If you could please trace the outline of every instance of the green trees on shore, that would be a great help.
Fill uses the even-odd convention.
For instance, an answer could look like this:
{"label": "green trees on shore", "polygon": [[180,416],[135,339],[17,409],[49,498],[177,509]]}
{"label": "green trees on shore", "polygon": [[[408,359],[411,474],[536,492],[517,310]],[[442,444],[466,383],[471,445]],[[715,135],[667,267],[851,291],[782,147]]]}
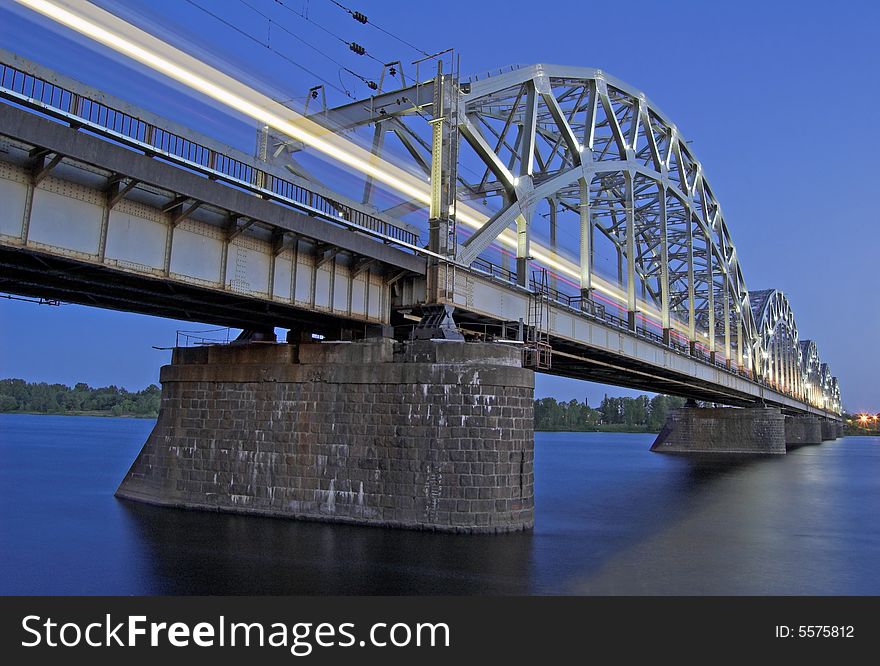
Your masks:
{"label": "green trees on shore", "polygon": [[93,388],[84,383],[79,383],[72,387],[60,384],[30,383],[20,379],[1,379],[0,384],[0,412],[18,412],[52,414],[80,414],[84,413],[103,414],[115,416],[131,416],[154,417],[158,414],[161,392],[158,386],[152,385],[141,391],[130,392],[123,388],[113,386]]}
{"label": "green trees on shore", "polygon": [[[60,384],[32,383],[19,379],[1,379],[0,384],[0,413],[81,414],[157,417],[162,390],[154,384],[141,391],[131,392],[116,386],[93,388],[83,382],[71,387]],[[629,397],[610,397],[606,395],[597,409],[589,406],[587,401],[560,402],[553,398],[535,399],[535,430],[548,431],[659,431],[665,422],[670,409],[684,406],[684,399],[665,395]]]}
{"label": "green trees on shore", "polygon": [[635,398],[625,397],[610,397],[606,395],[598,408],[591,408],[587,401],[558,402],[553,397],[535,400],[535,429],[542,431],[565,431],[628,430],[659,431],[665,422],[670,409],[681,407],[685,402],[684,398],[662,395],[657,395],[652,398],[642,395]]}

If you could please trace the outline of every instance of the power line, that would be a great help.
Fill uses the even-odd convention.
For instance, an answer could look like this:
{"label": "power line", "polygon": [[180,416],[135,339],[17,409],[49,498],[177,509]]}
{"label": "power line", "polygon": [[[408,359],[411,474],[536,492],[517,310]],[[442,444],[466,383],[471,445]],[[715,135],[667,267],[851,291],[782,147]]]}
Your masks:
{"label": "power line", "polygon": [[290,7],[281,0],[274,0],[274,2],[286,10],[306,21],[316,26],[327,34],[345,44],[351,50],[358,55],[366,56],[383,65],[384,61],[374,56],[370,53],[361,45],[356,42],[347,40],[328,29],[324,26],[310,18],[306,13],[298,11]]}
{"label": "power line", "polygon": [[350,98],[355,99],[354,95],[346,89],[337,85],[315,72],[295,61],[283,53],[273,48],[256,37],[204,7],[200,5],[192,0],[186,0],[187,3],[210,15],[228,27],[254,42],[274,53],[296,67],[304,71],[310,75],[325,83],[334,89]]}
{"label": "power line", "polygon": [[[427,57],[432,55],[393,33],[385,29],[373,22],[369,21],[368,17],[360,12],[351,9],[340,3],[336,0],[329,0],[335,5],[350,15],[355,20],[362,24],[369,25],[387,35],[400,42],[419,53]],[[275,1],[280,3],[280,0]]]}
{"label": "power line", "polygon": [[[293,37],[340,67],[344,67],[344,65],[320,49],[294,33],[280,24],[276,23],[268,16],[245,0],[238,0],[244,5],[267,20],[270,28],[273,23],[284,32]],[[271,40],[270,38],[266,40],[269,41],[271,47]]]}
{"label": "power line", "polygon": [[238,0],[244,5],[267,20],[270,31],[273,24],[287,34],[291,36],[323,56],[335,64],[341,69],[345,70],[366,84],[368,88],[373,89],[376,84],[362,75],[357,73],[316,46],[301,37],[283,25],[274,20],[268,15],[259,9],[250,4],[247,0]]}

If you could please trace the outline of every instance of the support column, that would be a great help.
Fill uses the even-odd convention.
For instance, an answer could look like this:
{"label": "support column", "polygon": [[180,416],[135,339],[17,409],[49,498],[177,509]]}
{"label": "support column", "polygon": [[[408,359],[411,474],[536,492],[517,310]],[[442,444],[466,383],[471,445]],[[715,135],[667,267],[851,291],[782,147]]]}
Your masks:
{"label": "support column", "polygon": [[778,378],[776,366],[776,347],[774,339],[772,337],[769,344],[769,356],[768,360],[770,384],[776,389],[778,383],[777,378]]}
{"label": "support column", "polygon": [[743,346],[743,335],[742,314],[739,307],[737,309],[736,345],[737,349],[737,361],[738,369],[742,370],[744,361]]}
{"label": "support column", "polygon": [[522,214],[516,218],[517,248],[517,262],[516,266],[517,280],[518,285],[524,287],[528,287],[528,270],[530,259],[530,239],[529,222]]}
{"label": "support column", "polygon": [[[443,258],[456,250],[449,245],[455,241],[455,227],[454,204],[456,197],[456,189],[458,153],[458,129],[455,117],[456,111],[455,93],[457,82],[443,73],[442,63],[438,62],[434,83],[432,131],[432,158],[430,172],[431,196],[429,204],[429,250]],[[448,291],[448,272],[446,264],[436,256],[428,259],[427,274],[427,301],[431,303],[442,302],[450,298]],[[369,194],[365,185],[365,197]],[[377,124],[377,132],[381,131]]]}
{"label": "support column", "polygon": [[626,172],[625,176],[626,186],[626,245],[627,271],[627,316],[629,329],[635,332],[637,325],[637,314],[635,285],[636,277],[635,267],[636,255],[634,207],[634,177],[632,172]]}
{"label": "support column", "polygon": [[592,264],[593,254],[592,250],[593,228],[589,197],[589,182],[584,178],[579,178],[580,198],[579,208],[580,218],[580,291],[583,303],[590,297],[592,286]]}
{"label": "support column", "polygon": [[705,237],[707,262],[708,298],[708,331],[709,353],[711,362],[714,363],[716,359],[716,336],[715,313],[715,295],[714,272],[714,260],[712,248],[712,239],[710,234]]}
{"label": "support column", "polygon": [[787,449],[804,445],[821,444],[823,440],[822,435],[822,426],[819,418],[810,416],[785,416],[785,442]]}
{"label": "support column", "polygon": [[836,439],[839,437],[838,430],[838,426],[837,422],[827,419],[821,419],[821,437],[823,441],[827,441]]}
{"label": "support column", "polygon": [[[549,208],[549,238],[550,248],[555,256],[558,254],[558,240],[557,236],[558,228],[557,209],[558,203],[555,196],[547,197]],[[554,290],[558,289],[557,279],[555,273],[550,275],[549,283],[550,288]]]}
{"label": "support column", "polygon": [[503,344],[417,341],[401,344],[388,339],[352,343],[248,344],[175,349],[171,365],[161,368],[162,398],[159,418],[151,435],[117,491],[120,498],[166,506],[395,527],[465,532],[503,532],[530,528],[533,523],[533,422],[534,372],[521,367],[521,348]]}
{"label": "support column", "polygon": [[687,232],[686,236],[687,248],[688,308],[688,335],[691,355],[695,353],[696,335],[695,303],[694,266],[693,229],[693,220],[688,217],[687,224]]}
{"label": "support column", "polygon": [[672,410],[664,426],[650,449],[655,452],[690,454],[785,454],[785,420],[779,409],[768,407],[744,408],[699,408],[692,405],[680,409]]}
{"label": "support column", "polygon": [[792,383],[793,377],[791,369],[791,353],[790,342],[786,334],[785,341],[785,345],[783,349],[784,367],[784,390],[789,396],[792,392]]}
{"label": "support column", "polygon": [[779,390],[782,383],[781,362],[781,358],[780,347],[776,339],[773,344],[774,361],[776,390]]}
{"label": "support column", "polygon": [[725,275],[724,298],[724,350],[725,364],[728,369],[732,367],[731,350],[731,336],[730,313],[730,295],[728,287],[726,283],[726,275]]}
{"label": "support column", "polygon": [[779,350],[780,356],[780,368],[782,392],[787,394],[789,386],[787,340],[784,339],[780,341],[780,346]]}
{"label": "support column", "polygon": [[661,260],[660,275],[661,305],[661,324],[663,340],[665,344],[669,345],[671,341],[669,278],[668,231],[666,188],[663,184],[660,193],[660,200],[659,215]]}

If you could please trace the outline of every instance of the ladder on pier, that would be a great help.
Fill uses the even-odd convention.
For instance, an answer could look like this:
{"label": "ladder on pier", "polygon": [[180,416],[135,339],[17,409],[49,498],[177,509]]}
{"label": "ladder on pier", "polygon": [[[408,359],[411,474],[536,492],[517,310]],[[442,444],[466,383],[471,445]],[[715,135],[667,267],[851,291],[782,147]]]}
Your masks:
{"label": "ladder on pier", "polygon": [[532,368],[536,370],[550,370],[552,362],[552,350],[549,340],[549,320],[550,316],[549,303],[549,288],[547,271],[543,268],[532,272],[531,283],[532,291],[529,301],[529,309],[523,351],[523,366]]}

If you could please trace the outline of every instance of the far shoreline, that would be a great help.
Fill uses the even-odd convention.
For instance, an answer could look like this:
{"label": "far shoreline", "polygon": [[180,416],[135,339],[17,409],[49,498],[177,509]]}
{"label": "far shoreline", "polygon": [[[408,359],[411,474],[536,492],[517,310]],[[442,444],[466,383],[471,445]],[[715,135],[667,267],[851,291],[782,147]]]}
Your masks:
{"label": "far shoreline", "polygon": [[25,415],[48,416],[65,416],[80,417],[84,416],[106,418],[122,418],[145,419],[156,419],[158,414],[153,415],[133,414],[123,414],[115,415],[109,412],[101,411],[93,412],[89,411],[63,412],[47,412],[25,411],[3,411],[0,415]]}

